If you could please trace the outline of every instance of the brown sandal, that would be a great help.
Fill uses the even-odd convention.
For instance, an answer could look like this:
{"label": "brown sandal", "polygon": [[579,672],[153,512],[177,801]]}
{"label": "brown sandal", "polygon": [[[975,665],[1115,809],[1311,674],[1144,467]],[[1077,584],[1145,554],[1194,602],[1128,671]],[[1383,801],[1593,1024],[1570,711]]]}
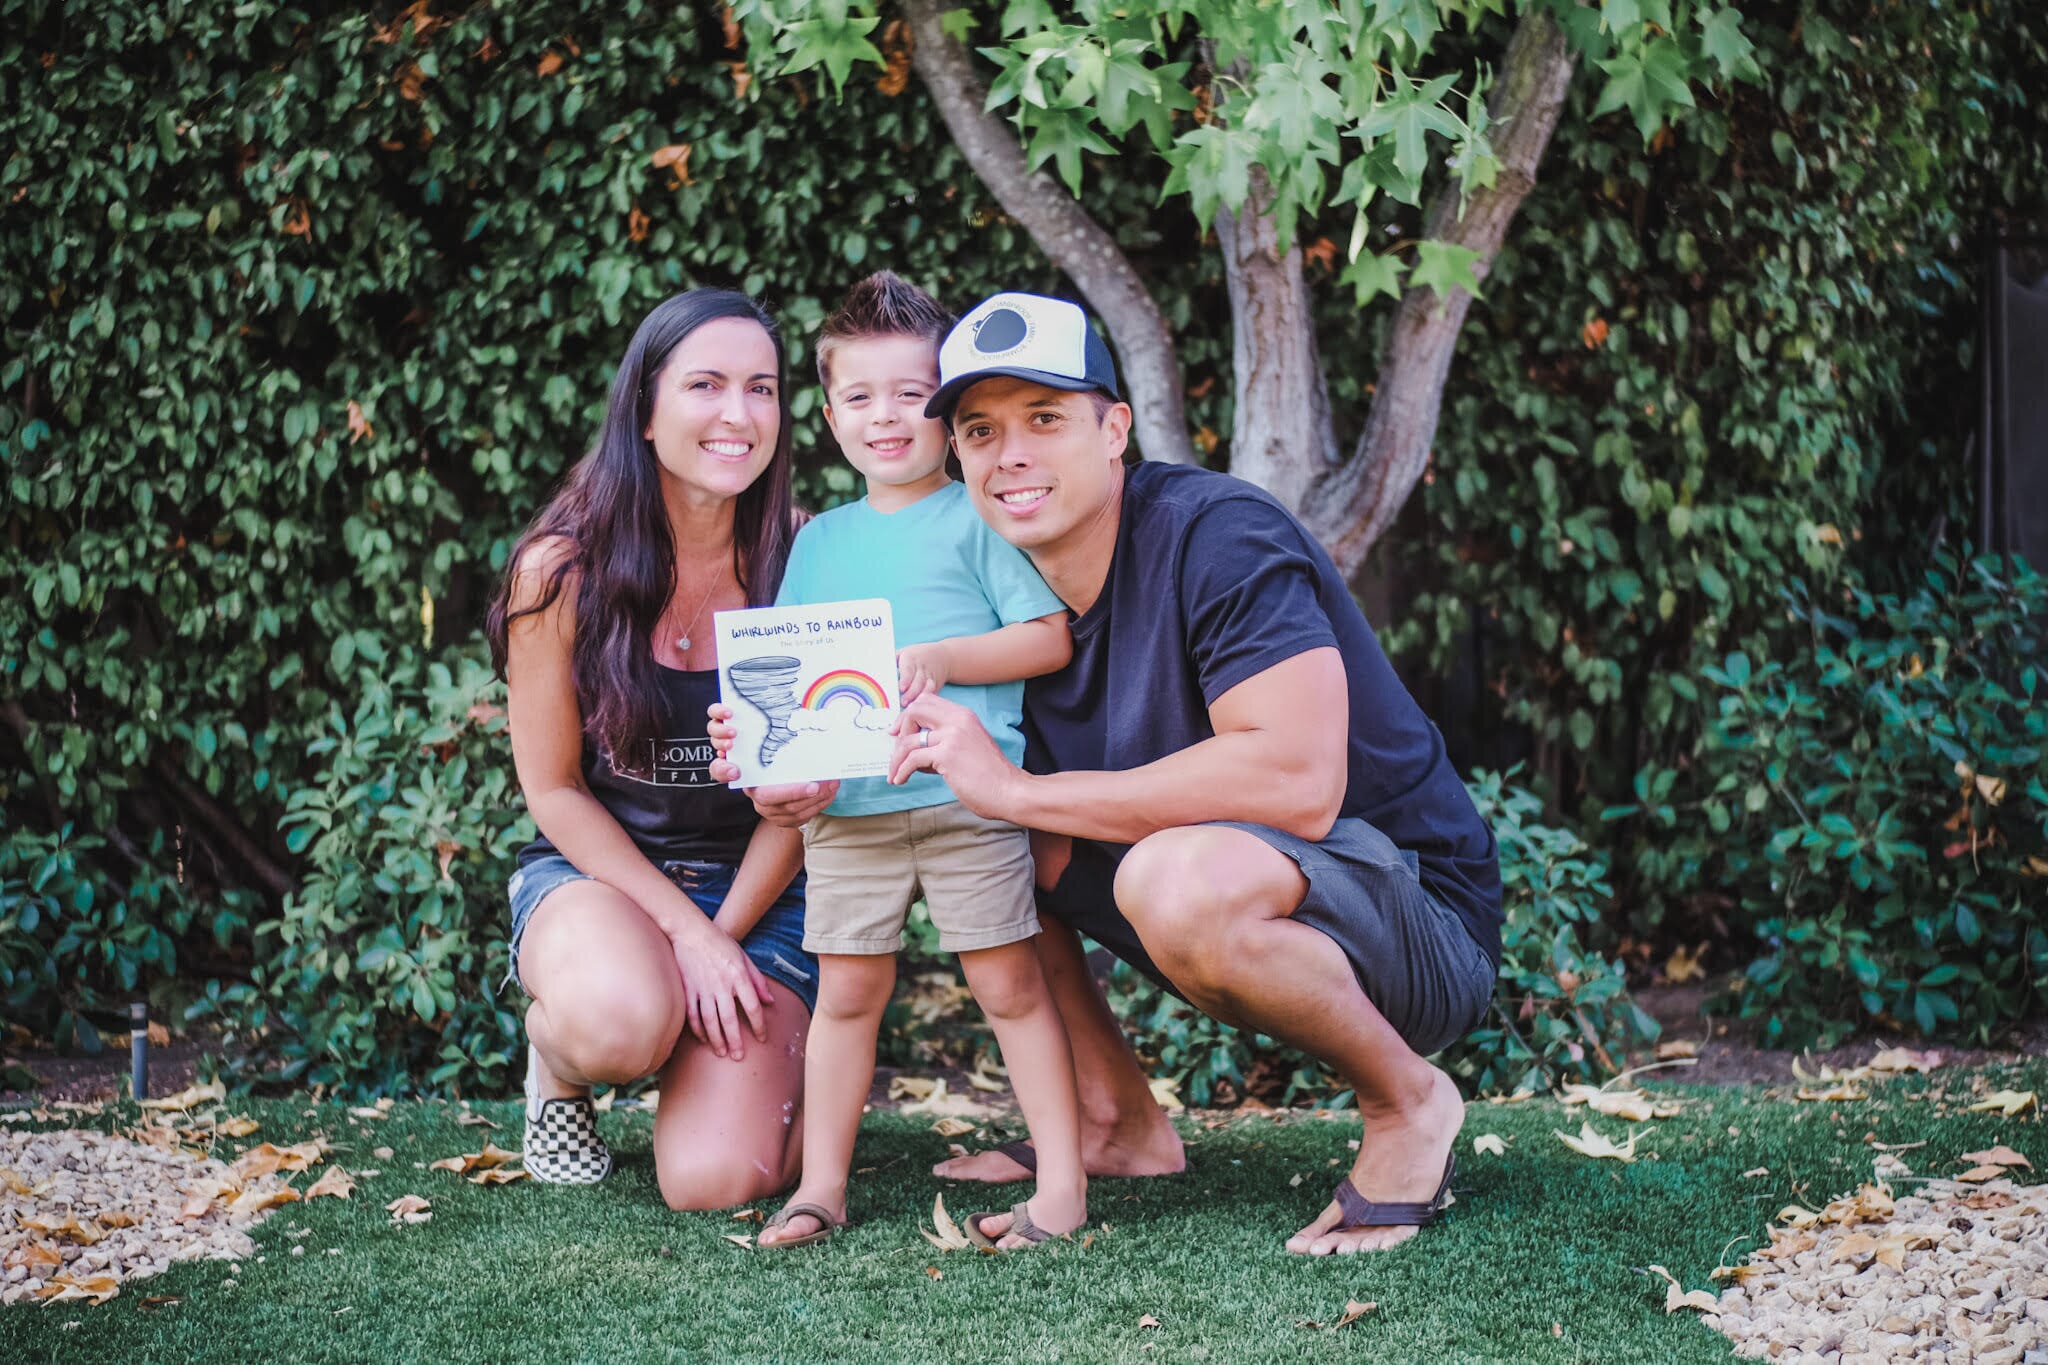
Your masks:
{"label": "brown sandal", "polygon": [[972,1213],[962,1223],[963,1230],[970,1240],[983,1250],[997,1252],[1026,1249],[1039,1245],[1057,1235],[1039,1228],[1032,1220],[1028,1208],[1028,1201],[1020,1201],[1008,1211],[1012,1216],[1012,1224],[1000,1237],[1016,1235],[1026,1240],[1027,1248],[1004,1248],[999,1245],[999,1239],[991,1237],[980,1228],[982,1218],[1000,1216],[1003,1210],[991,1210]]}
{"label": "brown sandal", "polygon": [[1339,1226],[1326,1230],[1325,1235],[1376,1227],[1407,1226],[1425,1226],[1433,1222],[1452,1202],[1450,1187],[1455,1168],[1455,1153],[1447,1161],[1443,1176],[1435,1195],[1428,1202],[1376,1202],[1362,1196],[1348,1177],[1340,1182],[1333,1193],[1344,1220]]}
{"label": "brown sandal", "polygon": [[847,1221],[835,1219],[830,1212],[822,1206],[808,1202],[784,1206],[763,1225],[763,1231],[784,1227],[796,1216],[810,1216],[822,1225],[818,1231],[789,1239],[768,1243],[762,1242],[757,1235],[755,1243],[758,1250],[783,1250],[829,1241],[838,1230],[848,1225]]}

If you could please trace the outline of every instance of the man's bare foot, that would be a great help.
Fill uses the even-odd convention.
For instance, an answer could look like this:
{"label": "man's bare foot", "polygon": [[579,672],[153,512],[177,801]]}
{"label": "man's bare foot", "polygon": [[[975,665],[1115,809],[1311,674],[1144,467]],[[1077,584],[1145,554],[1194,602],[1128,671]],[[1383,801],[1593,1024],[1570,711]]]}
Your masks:
{"label": "man's bare foot", "polygon": [[[1446,1074],[1432,1067],[1430,1092],[1410,1104],[1390,1112],[1367,1113],[1360,1153],[1349,1174],[1353,1184],[1366,1199],[1378,1202],[1426,1202],[1435,1194],[1464,1118],[1464,1106],[1456,1086]],[[1346,1254],[1390,1248],[1414,1235],[1419,1229],[1412,1226],[1342,1229],[1342,1212],[1334,1199],[1313,1222],[1286,1242],[1288,1252],[1313,1255]]]}
{"label": "man's bare foot", "polygon": [[[1185,1169],[1185,1157],[1181,1139],[1163,1113],[1156,1112],[1150,1120],[1113,1130],[1084,1128],[1082,1139],[1083,1170],[1089,1176],[1144,1177],[1176,1174]],[[1002,1152],[990,1149],[936,1163],[931,1172],[940,1178],[983,1183],[1009,1183],[1033,1179],[1033,1173],[1014,1158]]]}
{"label": "man's bare foot", "polygon": [[[1072,1232],[1087,1220],[1085,1191],[1067,1195],[1055,1195],[1041,1189],[1027,1203],[1032,1223],[1044,1232],[1057,1236]],[[993,1239],[999,1249],[1008,1250],[1034,1245],[1023,1237],[1007,1233],[1015,1219],[1012,1213],[1005,1211],[980,1215],[978,1226],[983,1235]]]}
{"label": "man's bare foot", "polygon": [[[760,1247],[772,1247],[822,1231],[826,1226],[813,1214],[801,1213],[792,1217],[778,1227],[764,1227],[756,1239]],[[833,1211],[837,1226],[843,1226],[846,1220],[844,1189],[813,1194],[800,1187],[787,1200],[788,1205],[811,1204]]]}

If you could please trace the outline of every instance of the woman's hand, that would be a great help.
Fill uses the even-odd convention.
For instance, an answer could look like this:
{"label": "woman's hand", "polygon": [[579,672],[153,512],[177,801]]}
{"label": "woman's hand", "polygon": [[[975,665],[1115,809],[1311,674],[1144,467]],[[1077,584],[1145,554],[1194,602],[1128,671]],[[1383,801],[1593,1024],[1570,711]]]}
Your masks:
{"label": "woman's hand", "polygon": [[936,694],[951,678],[951,661],[945,640],[903,647],[897,654],[900,700],[905,707],[926,693]]}
{"label": "woman's hand", "polygon": [[[745,789],[762,819],[787,828],[798,828],[829,806],[836,797],[839,785],[837,781],[826,781],[753,787]],[[708,708],[708,733],[717,755],[708,770],[714,781],[727,784],[741,780],[741,771],[729,756],[737,735],[730,707],[715,703]]]}
{"label": "woman's hand", "polygon": [[765,1006],[775,999],[767,980],[736,941],[704,920],[700,926],[672,936],[671,943],[685,988],[687,1028],[719,1057],[741,1061],[745,1048],[741,1015],[758,1041],[767,1041]]}

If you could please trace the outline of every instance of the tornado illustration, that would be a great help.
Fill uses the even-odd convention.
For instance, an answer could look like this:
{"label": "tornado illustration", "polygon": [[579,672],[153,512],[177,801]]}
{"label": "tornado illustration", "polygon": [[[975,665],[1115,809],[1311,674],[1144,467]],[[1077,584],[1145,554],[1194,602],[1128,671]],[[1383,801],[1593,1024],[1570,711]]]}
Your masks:
{"label": "tornado illustration", "polygon": [[801,666],[799,659],[785,656],[762,656],[734,662],[727,670],[728,680],[734,692],[761,712],[769,724],[758,753],[763,764],[771,763],[776,753],[794,737],[787,722],[796,705],[794,686]]}

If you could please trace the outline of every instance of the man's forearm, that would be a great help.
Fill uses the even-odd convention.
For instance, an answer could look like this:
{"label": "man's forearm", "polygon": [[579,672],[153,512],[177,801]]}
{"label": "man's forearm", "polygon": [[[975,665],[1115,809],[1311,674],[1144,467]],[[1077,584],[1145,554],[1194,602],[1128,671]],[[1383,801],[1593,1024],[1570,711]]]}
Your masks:
{"label": "man's forearm", "polygon": [[1326,836],[1340,809],[1341,791],[1318,779],[1318,765],[1276,757],[1272,736],[1251,730],[1218,735],[1139,768],[1122,771],[1073,771],[1041,775],[1017,773],[998,815],[1026,828],[1126,845],[1165,829],[1225,819],[1269,825],[1312,840]]}

